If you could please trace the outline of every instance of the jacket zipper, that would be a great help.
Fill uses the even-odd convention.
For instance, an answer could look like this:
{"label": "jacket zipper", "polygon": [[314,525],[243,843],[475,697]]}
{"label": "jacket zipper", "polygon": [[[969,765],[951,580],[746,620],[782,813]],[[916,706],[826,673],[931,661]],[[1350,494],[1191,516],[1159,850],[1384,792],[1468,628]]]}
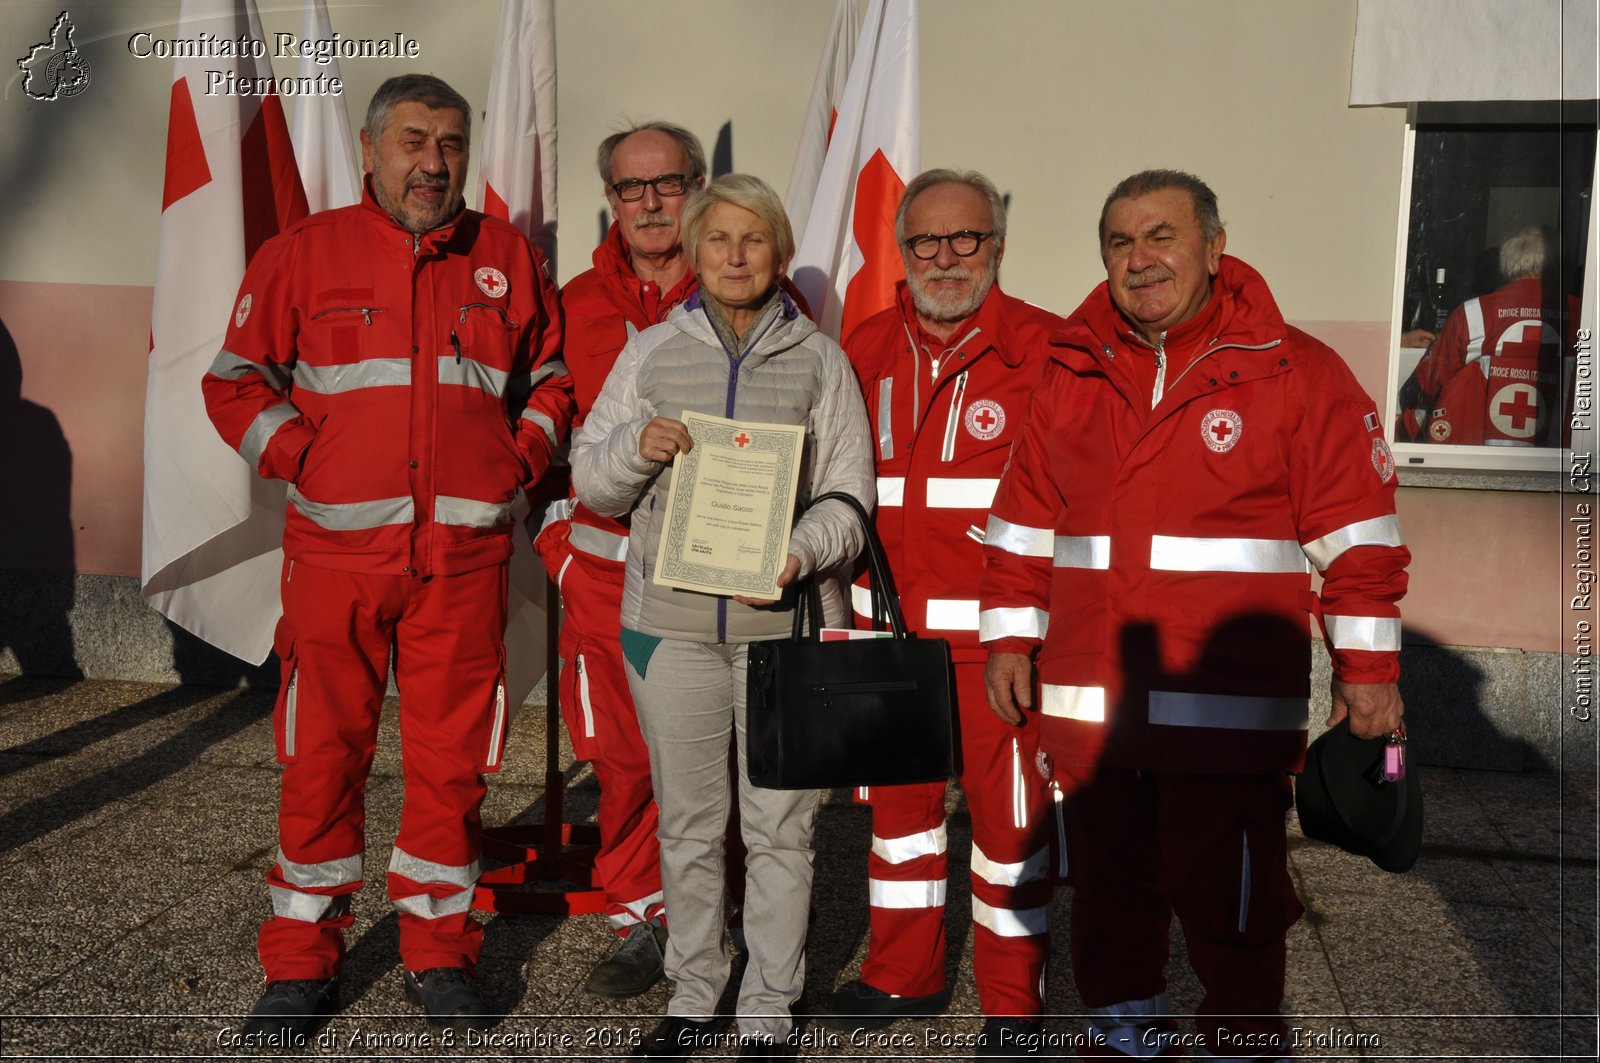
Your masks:
{"label": "jacket zipper", "polygon": [[285,732],[284,749],[286,757],[292,758],[296,754],[298,666],[291,671],[285,698]]}
{"label": "jacket zipper", "polygon": [[313,315],[311,320],[317,320],[330,314],[339,313],[360,313],[367,325],[372,325],[372,315],[384,312],[379,308],[357,307],[332,307],[319,312]]}
{"label": "jacket zipper", "polygon": [[591,703],[589,681],[585,665],[584,654],[578,653],[575,659],[578,678],[580,704],[583,716],[585,737],[594,738],[594,721]]}
{"label": "jacket zipper", "polygon": [[[736,355],[728,349],[719,332],[714,328],[712,329],[730,362],[730,370],[725,402],[725,417],[730,419],[734,418],[739,371],[742,364],[743,355]],[[717,641],[719,645],[727,642],[727,597],[719,597],[717,601]],[[761,340],[782,315],[776,313],[767,322],[760,333],[745,346],[745,353],[755,350]]]}
{"label": "jacket zipper", "polygon": [[964,370],[956,379],[953,387],[944,435],[941,457],[944,462],[954,461],[954,448],[966,384],[970,370]]}

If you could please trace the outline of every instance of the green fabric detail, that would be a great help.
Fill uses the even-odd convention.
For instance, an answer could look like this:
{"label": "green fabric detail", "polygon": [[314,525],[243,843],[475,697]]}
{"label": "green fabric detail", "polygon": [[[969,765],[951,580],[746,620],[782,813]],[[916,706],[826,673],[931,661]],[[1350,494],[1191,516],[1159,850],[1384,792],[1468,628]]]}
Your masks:
{"label": "green fabric detail", "polygon": [[621,649],[627,661],[641,678],[645,677],[649,661],[662,641],[661,637],[646,634],[622,627],[620,634]]}

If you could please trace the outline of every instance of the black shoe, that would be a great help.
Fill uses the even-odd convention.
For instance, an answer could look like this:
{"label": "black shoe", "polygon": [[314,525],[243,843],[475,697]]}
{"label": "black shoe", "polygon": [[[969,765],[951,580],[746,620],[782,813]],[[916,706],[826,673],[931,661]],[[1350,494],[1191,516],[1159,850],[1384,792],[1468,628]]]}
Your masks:
{"label": "black shoe", "polygon": [[739,1059],[768,1061],[773,1060],[785,1060],[798,1058],[798,1046],[788,1038],[776,1039],[764,1036],[740,1037]]}
{"label": "black shoe", "polygon": [[668,1014],[634,1051],[633,1056],[671,1062],[685,1060],[699,1047],[708,1042],[717,1025],[716,1019],[696,1020]]}
{"label": "black shoe", "polygon": [[975,1058],[1027,1058],[1043,1055],[1043,1023],[1012,1017],[988,1017],[985,1022],[978,1039]]}
{"label": "black shoe", "polygon": [[404,989],[407,999],[423,1008],[430,1026],[450,1029],[461,1033],[485,1031],[496,1022],[470,971],[460,967],[437,967],[414,973],[408,970],[404,972]]}
{"label": "black shoe", "polygon": [[595,966],[590,972],[584,984],[585,991],[593,995],[611,998],[629,998],[645,993],[664,976],[664,949],[668,934],[666,927],[652,921],[634,924],[611,957]]}
{"label": "black shoe", "polygon": [[264,1047],[303,1048],[312,1032],[337,1009],[337,979],[321,980],[276,980],[269,982],[242,1027],[242,1033]]}
{"label": "black shoe", "polygon": [[938,1015],[945,1011],[949,1002],[948,990],[924,996],[910,997],[892,995],[861,981],[852,981],[844,984],[822,1001],[815,1020],[834,1029],[852,1031],[860,1029],[870,1030],[886,1026],[901,1017]]}

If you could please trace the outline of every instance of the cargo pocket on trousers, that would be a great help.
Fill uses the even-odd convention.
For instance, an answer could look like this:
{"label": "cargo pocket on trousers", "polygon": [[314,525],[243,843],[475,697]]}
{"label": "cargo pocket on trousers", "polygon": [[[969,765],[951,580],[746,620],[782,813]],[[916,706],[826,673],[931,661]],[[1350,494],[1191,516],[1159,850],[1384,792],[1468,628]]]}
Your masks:
{"label": "cargo pocket on trousers", "polygon": [[490,724],[485,758],[478,771],[487,774],[498,773],[501,767],[509,718],[507,699],[505,651],[502,645],[499,652],[496,678],[490,696]]}

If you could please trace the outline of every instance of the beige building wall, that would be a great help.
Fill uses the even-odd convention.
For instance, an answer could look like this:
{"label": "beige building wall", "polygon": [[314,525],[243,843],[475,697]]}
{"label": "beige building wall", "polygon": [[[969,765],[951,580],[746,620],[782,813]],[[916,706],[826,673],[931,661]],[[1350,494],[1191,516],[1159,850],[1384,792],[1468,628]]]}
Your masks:
{"label": "beige building wall", "polygon": [[[1356,0],[1153,0],[1137,5],[1065,0],[922,0],[922,165],[982,168],[1010,198],[1012,224],[1002,282],[1012,293],[1067,314],[1102,277],[1093,235],[1103,195],[1120,176],[1149,166],[1174,166],[1202,174],[1220,194],[1230,250],[1265,273],[1287,317],[1338,346],[1374,395],[1383,389],[1394,277],[1404,109],[1346,106]],[[21,400],[54,413],[72,453],[71,513],[77,572],[137,575],[144,359],[159,217],[171,61],[129,55],[129,35],[179,36],[176,0],[79,0],[70,9],[94,77],[81,96],[48,103],[25,99],[16,76],[5,82],[0,119],[8,200],[0,249],[0,316],[21,364]],[[783,188],[833,0],[559,0],[560,249],[557,274],[564,281],[583,269],[603,223],[604,202],[592,161],[595,142],[625,119],[668,118],[695,128],[711,151],[726,134],[733,165]],[[1560,595],[1557,537],[1527,531],[1554,511],[1552,500],[1473,492],[1404,491],[1402,509],[1418,559],[1407,622],[1436,642],[1556,650],[1560,634],[1544,617]],[[490,0],[343,6],[332,3],[335,28],[348,37],[381,37],[400,31],[420,42],[419,62],[342,61],[353,125],[381,79],[410,68],[436,72],[478,104],[484,99],[500,3]],[[60,6],[13,0],[0,9],[0,35],[17,52],[47,34]],[[1515,571],[1445,578],[1482,554],[1484,528],[1526,563]],[[265,31],[298,31],[298,4],[266,4]],[[35,558],[4,555],[0,567],[31,567]],[[1495,603],[1493,623],[1477,623],[1485,602]]]}

